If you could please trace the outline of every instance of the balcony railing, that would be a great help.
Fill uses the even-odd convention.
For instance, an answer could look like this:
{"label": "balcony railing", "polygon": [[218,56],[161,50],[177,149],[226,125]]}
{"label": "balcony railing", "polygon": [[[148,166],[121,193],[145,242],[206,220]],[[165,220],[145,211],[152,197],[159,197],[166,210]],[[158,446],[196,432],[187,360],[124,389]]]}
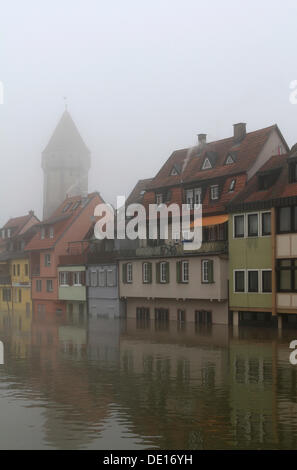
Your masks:
{"label": "balcony railing", "polygon": [[153,257],[164,256],[168,257],[173,256],[182,256],[185,254],[220,254],[228,252],[228,241],[212,241],[210,242],[203,242],[199,250],[185,250],[183,244],[169,245],[165,244],[157,246],[151,246],[139,248],[136,249],[136,256],[143,257]]}
{"label": "balcony railing", "polygon": [[8,276],[0,276],[0,285],[10,285],[11,283],[11,276],[7,275]]}

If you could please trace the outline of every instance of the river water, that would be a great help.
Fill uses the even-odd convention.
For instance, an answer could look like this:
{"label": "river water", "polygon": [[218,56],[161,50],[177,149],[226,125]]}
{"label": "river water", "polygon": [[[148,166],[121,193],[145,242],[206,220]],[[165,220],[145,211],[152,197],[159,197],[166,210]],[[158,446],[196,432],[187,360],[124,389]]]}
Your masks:
{"label": "river water", "polygon": [[55,318],[34,322],[24,316],[20,319],[0,313],[0,339],[4,345],[4,365],[0,365],[0,449],[169,449],[295,449],[297,442],[297,367],[289,363],[289,342],[297,337],[297,331],[291,330],[281,332],[269,329],[215,326],[196,329],[194,325],[140,323],[135,320],[114,320],[92,318],[79,324],[68,324]]}

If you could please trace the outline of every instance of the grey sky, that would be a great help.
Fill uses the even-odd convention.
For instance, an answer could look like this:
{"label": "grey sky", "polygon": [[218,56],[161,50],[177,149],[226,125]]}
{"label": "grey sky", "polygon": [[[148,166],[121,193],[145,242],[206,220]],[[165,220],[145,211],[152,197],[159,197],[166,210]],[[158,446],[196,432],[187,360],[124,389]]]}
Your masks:
{"label": "grey sky", "polygon": [[164,0],[137,1],[127,0],[54,0],[41,2],[37,0],[12,0],[0,3],[0,79],[4,84],[4,104],[0,106],[1,203],[0,226],[11,216],[18,216],[32,209],[41,217],[42,199],[42,185],[41,154],[64,109],[63,96],[68,96],[69,110],[92,154],[89,190],[99,190],[107,201],[114,202],[116,194],[128,194],[138,179],[153,176],[173,150],[195,144],[197,132],[208,133],[208,140],[231,136],[233,122],[246,121],[248,131],[277,123],[290,145],[297,141],[297,106],[289,103],[289,83],[297,77],[296,57],[297,33],[297,0],[226,1]]}

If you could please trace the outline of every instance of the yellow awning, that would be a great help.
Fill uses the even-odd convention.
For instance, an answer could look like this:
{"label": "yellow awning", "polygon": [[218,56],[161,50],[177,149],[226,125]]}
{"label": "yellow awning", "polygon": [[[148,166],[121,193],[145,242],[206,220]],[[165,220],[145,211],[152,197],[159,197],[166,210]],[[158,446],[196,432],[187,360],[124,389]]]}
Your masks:
{"label": "yellow awning", "polygon": [[[202,226],[211,226],[215,225],[222,224],[228,221],[228,214],[225,214],[221,215],[205,217],[202,217]],[[191,229],[194,225],[195,227],[195,222],[192,222],[191,225]]]}

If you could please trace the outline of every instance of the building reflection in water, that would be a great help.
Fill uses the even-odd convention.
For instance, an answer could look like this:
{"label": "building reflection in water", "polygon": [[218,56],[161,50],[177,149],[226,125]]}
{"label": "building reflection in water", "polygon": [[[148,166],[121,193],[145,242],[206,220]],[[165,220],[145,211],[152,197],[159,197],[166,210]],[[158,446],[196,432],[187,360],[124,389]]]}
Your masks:
{"label": "building reflection in water", "polygon": [[[256,448],[296,448],[297,423],[296,404],[296,369],[288,363],[288,344],[294,337],[294,331],[282,332],[244,327],[236,330],[223,325],[196,325],[180,321],[170,322],[163,318],[153,320],[143,317],[136,319],[111,319],[87,314],[87,305],[71,315],[55,310],[55,304],[50,312],[35,311],[29,316],[27,312],[0,312],[0,339],[4,341],[6,362],[0,373],[1,404],[7,407],[12,399],[25,410],[33,407],[40,412],[33,426],[39,430],[40,442],[34,445],[41,448],[140,448],[149,447],[169,449]],[[21,440],[25,448],[35,447],[21,427],[15,427],[15,448]]]}

